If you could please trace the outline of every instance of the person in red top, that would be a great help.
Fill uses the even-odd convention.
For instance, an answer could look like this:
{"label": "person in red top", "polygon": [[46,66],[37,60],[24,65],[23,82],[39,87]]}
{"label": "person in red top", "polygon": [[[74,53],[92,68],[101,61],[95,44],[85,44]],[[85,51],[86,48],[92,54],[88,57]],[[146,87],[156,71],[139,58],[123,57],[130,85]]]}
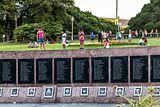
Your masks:
{"label": "person in red top", "polygon": [[42,46],[45,51],[45,36],[44,32],[40,26],[39,29],[37,33],[37,42],[38,40],[40,44],[40,48],[42,51]]}
{"label": "person in red top", "polygon": [[85,38],[84,37],[85,35],[83,30],[82,27],[78,33],[80,44],[80,49],[84,49],[84,42]]}

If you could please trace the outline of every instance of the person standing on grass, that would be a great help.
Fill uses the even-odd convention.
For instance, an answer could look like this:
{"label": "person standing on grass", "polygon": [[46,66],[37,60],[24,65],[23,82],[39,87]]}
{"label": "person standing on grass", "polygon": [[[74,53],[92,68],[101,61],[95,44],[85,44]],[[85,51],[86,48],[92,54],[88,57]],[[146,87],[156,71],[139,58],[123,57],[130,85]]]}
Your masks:
{"label": "person standing on grass", "polygon": [[103,32],[99,31],[98,36],[98,42],[102,42],[100,43],[104,42],[102,40],[102,33]]}
{"label": "person standing on grass", "polygon": [[132,32],[133,31],[129,30],[128,41],[129,42],[131,42],[132,36]]}
{"label": "person standing on grass", "polygon": [[62,32],[62,41],[63,49],[67,48],[66,47],[66,38],[67,36],[64,30]]}
{"label": "person standing on grass", "polygon": [[147,29],[144,29],[144,37],[147,37],[148,34]]}
{"label": "person standing on grass", "polygon": [[156,28],[155,32],[157,38],[158,36],[158,30]]}
{"label": "person standing on grass", "polygon": [[90,35],[91,43],[94,43],[95,36],[93,32],[92,31]]}
{"label": "person standing on grass", "polygon": [[42,51],[42,47],[44,51],[45,49],[45,36],[44,32],[40,26],[39,29],[37,33],[37,40],[40,44],[40,48]]}
{"label": "person standing on grass", "polygon": [[82,27],[78,33],[80,44],[80,49],[84,49],[84,44],[85,36],[84,38],[85,35],[83,30]]}
{"label": "person standing on grass", "polygon": [[139,36],[137,29],[135,32],[135,36],[138,37],[138,34]]}
{"label": "person standing on grass", "polygon": [[110,40],[113,36],[112,31],[109,31],[108,36],[108,37]]}
{"label": "person standing on grass", "polygon": [[153,32],[154,34],[153,28],[150,33],[150,37],[153,37]]}

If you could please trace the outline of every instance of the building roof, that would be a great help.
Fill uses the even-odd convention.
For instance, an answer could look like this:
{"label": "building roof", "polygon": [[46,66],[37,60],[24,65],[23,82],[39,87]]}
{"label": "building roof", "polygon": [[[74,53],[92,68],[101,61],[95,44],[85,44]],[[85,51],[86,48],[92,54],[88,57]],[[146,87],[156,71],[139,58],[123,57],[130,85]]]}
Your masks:
{"label": "building roof", "polygon": [[[120,26],[124,27],[122,26],[128,26],[129,19],[119,19]],[[99,18],[105,18],[112,21],[115,21],[115,18],[111,18],[101,17]]]}

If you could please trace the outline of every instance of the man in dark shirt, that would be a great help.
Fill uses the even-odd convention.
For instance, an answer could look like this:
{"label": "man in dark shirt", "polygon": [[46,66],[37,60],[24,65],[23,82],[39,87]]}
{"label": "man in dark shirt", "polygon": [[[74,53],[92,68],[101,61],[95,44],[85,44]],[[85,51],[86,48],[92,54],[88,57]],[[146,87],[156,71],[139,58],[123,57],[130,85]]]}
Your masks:
{"label": "man in dark shirt", "polygon": [[102,34],[99,30],[98,37],[98,42],[102,42]]}

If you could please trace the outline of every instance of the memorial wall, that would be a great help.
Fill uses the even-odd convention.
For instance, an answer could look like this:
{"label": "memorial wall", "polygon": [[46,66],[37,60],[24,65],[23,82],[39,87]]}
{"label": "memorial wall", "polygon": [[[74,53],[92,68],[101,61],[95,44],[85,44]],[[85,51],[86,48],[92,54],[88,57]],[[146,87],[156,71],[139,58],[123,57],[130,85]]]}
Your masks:
{"label": "memorial wall", "polygon": [[[86,102],[92,102],[97,98],[96,102],[110,102],[114,99],[116,101],[123,100],[119,96],[124,95],[129,96],[136,97],[137,94],[135,90],[140,90],[144,93],[138,93],[138,96],[147,92],[146,88],[150,86],[154,86],[160,89],[159,86],[158,85],[160,81],[160,47],[141,47],[137,48],[128,48],[106,49],[98,49],[76,50],[47,51],[29,51],[7,52],[0,52],[0,95],[2,99],[4,96],[7,100],[10,96],[16,97],[15,100],[21,102],[26,102],[26,98],[28,102],[46,102],[42,101],[42,97],[52,99],[48,102],[79,102],[77,101]],[[102,97],[107,99],[102,101]],[[116,89],[112,88],[116,85]],[[4,93],[7,89],[8,93]],[[4,92],[1,90],[5,90]]]}

